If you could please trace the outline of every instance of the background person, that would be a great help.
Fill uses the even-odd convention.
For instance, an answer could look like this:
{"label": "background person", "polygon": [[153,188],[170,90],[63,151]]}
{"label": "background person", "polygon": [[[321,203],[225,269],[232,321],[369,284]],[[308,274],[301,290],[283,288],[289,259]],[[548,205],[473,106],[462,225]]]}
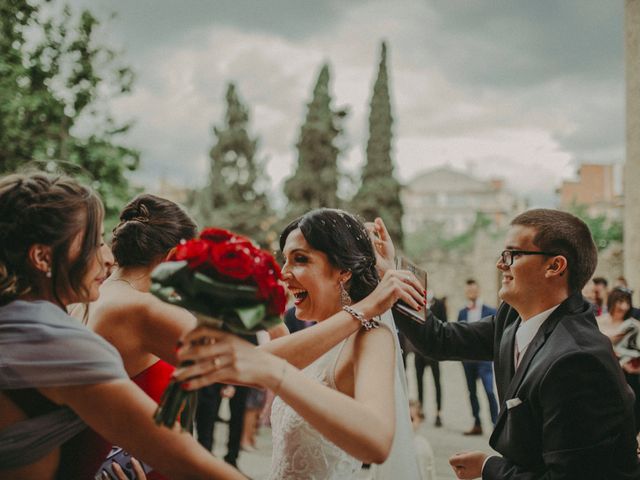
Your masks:
{"label": "background person", "polygon": [[[477,395],[477,382],[481,382],[487,397],[490,411],[492,426],[496,422],[498,414],[498,406],[494,390],[493,365],[491,361],[462,361],[467,385],[474,424],[470,430],[463,433],[467,435],[482,435],[483,431],[480,416],[480,407]],[[475,279],[467,279],[465,286],[465,296],[468,303],[458,312],[458,322],[464,322],[473,323],[496,313],[495,308],[484,304],[480,296],[480,288]]]}

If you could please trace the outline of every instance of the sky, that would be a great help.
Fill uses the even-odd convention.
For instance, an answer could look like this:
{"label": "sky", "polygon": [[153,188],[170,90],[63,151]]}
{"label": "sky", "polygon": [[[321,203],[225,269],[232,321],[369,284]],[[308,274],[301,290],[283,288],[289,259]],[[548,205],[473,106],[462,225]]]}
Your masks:
{"label": "sky", "polygon": [[[527,198],[532,206],[553,206],[561,181],[575,178],[577,167],[584,162],[621,164],[624,159],[624,87],[623,0],[313,0],[72,0],[72,5],[88,7],[104,21],[100,39],[122,51],[122,59],[137,72],[133,93],[112,102],[109,107],[118,119],[135,121],[124,142],[142,151],[142,166],[133,178],[151,191],[163,180],[193,188],[204,185],[208,172],[208,152],[214,143],[213,126],[222,124],[225,110],[224,96],[227,83],[233,81],[250,111],[250,133],[260,138],[258,156],[265,161],[275,198],[281,195],[282,182],[294,172],[297,161],[296,143],[319,69],[324,62],[330,63],[333,106],[349,108],[340,161],[343,170],[357,176],[363,164],[368,132],[369,102],[379,59],[380,42],[386,39],[393,115],[393,158],[397,178],[405,183],[423,171],[445,164],[483,178],[504,178],[507,188]],[[347,185],[345,195],[357,187]]]}

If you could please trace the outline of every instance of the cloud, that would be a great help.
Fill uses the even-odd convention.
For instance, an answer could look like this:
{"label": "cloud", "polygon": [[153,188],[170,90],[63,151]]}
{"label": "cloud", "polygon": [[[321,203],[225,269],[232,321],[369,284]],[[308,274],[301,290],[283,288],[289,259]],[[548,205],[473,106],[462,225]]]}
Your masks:
{"label": "cloud", "polygon": [[478,176],[500,174],[512,188],[543,204],[552,203],[555,188],[583,161],[621,162],[624,154],[624,103],[622,32],[622,3],[581,0],[522,2],[453,2],[444,0],[350,1],[301,2],[297,0],[276,0],[268,2],[226,1],[157,1],[117,2],[74,0],[105,12],[113,8],[120,14],[105,30],[106,39],[127,49],[126,58],[139,74],[133,94],[112,104],[119,118],[138,120],[127,141],[143,150],[143,167],[137,177],[150,186],[163,175],[174,182],[196,187],[206,180],[208,152],[214,142],[211,127],[223,120],[226,83],[233,80],[251,112],[251,134],[261,137],[259,156],[268,160],[267,169],[276,191],[296,165],[295,146],[318,71],[324,61],[330,62],[335,106],[349,107],[342,160],[344,170],[356,174],[364,161],[363,152],[367,142],[369,101],[377,69],[380,39],[388,40],[391,96],[394,119],[394,158],[399,179],[406,180],[422,169],[446,163],[462,168],[472,163]]}

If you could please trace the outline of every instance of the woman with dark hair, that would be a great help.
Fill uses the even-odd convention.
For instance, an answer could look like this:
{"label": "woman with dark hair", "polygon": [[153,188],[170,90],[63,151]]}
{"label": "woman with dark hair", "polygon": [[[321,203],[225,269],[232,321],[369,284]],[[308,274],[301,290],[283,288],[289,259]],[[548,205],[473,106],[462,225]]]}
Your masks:
{"label": "woman with dark hair", "polygon": [[[424,290],[410,272],[392,271],[380,281],[376,268],[376,257],[369,234],[363,224],[347,212],[331,209],[317,209],[306,214],[287,225],[280,237],[280,245],[285,258],[282,274],[289,290],[295,297],[295,316],[302,320],[314,320],[319,324],[269,343],[257,349],[237,339],[232,346],[218,344],[219,332],[201,327],[188,334],[179,355],[181,360],[194,360],[195,365],[177,370],[177,379],[189,379],[187,388],[192,389],[214,382],[252,384],[270,388],[277,395],[272,408],[273,449],[271,479],[321,478],[326,479],[346,479],[355,477],[363,462],[381,464],[375,472],[376,478],[418,479],[419,475],[415,455],[399,345],[389,309],[400,298],[418,310],[425,305]],[[204,337],[212,340],[206,345],[193,341]],[[269,355],[267,351],[285,359]]]}
{"label": "woman with dark hair", "polygon": [[[150,194],[141,194],[127,204],[121,212],[118,225],[113,229],[112,250],[116,263],[114,271],[101,287],[99,299],[91,305],[88,311],[88,326],[114,346],[121,355],[126,372],[133,381],[155,401],[159,402],[162,394],[167,386],[176,364],[175,346],[178,339],[196,325],[195,318],[186,310],[163,302],[149,292],[151,284],[151,272],[182,239],[191,239],[197,235],[197,225],[182,208],[173,202]],[[148,476],[150,480],[165,478],[153,471]]]}
{"label": "woman with dark hair", "polygon": [[[631,313],[633,309],[632,300],[632,290],[621,286],[616,286],[609,293],[607,297],[607,313],[597,316],[596,321],[601,332],[611,339],[613,346],[620,344],[626,332],[620,332],[623,322],[631,317]],[[636,432],[640,432],[640,365],[637,360],[623,363],[622,366],[627,382],[634,392],[635,396],[635,410]]]}
{"label": "woman with dark hair", "polygon": [[[103,205],[93,191],[68,178],[35,173],[9,176],[0,179],[0,478],[23,479],[91,479],[105,453],[92,451],[84,436],[88,426],[110,441],[116,443],[173,478],[243,478],[238,472],[210,455],[189,436],[154,424],[152,417],[157,405],[129,379],[117,351],[105,340],[69,316],[65,310],[69,304],[96,301],[112,257],[102,240]],[[86,457],[95,458],[96,464],[90,469],[86,469]]]}
{"label": "woman with dark hair", "polygon": [[163,302],[149,292],[151,284],[151,272],[182,239],[191,239],[197,235],[196,224],[183,209],[173,202],[153,195],[141,194],[125,206],[120,216],[120,221],[113,231],[112,250],[117,266],[101,288],[99,299],[89,307],[88,326],[115,346],[122,357],[125,369],[132,379],[157,402],[168,383],[176,363],[175,344],[180,337],[196,325],[195,318],[186,310]]}

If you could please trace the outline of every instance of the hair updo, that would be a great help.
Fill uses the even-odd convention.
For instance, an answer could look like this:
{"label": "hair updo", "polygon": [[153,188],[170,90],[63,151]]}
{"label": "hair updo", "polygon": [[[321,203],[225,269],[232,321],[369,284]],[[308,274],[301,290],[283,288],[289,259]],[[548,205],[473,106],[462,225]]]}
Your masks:
{"label": "hair updo", "polygon": [[[69,292],[82,293],[81,283],[93,257],[99,254],[104,213],[102,202],[93,190],[68,177],[51,175],[39,172],[24,174],[12,174],[0,179],[0,305],[4,305],[29,292],[37,293],[43,281],[43,274],[35,269],[28,258],[29,248],[36,243],[52,247],[51,282],[54,297],[59,301],[62,294]],[[69,254],[71,243],[82,232],[83,238],[79,256],[70,263]]]}
{"label": "hair updo", "polygon": [[353,215],[345,211],[335,209],[321,208],[309,212],[290,223],[283,231],[280,237],[280,249],[283,250],[288,236],[294,230],[299,228],[302,234],[311,247],[326,254],[331,265],[340,269],[350,271],[352,275],[350,281],[346,287],[353,301],[358,301],[364,298],[373,291],[379,282],[379,276],[376,269],[375,253],[368,233],[363,223]]}
{"label": "hair updo", "polygon": [[197,226],[190,216],[176,203],[160,197],[148,194],[142,194],[133,199],[130,203],[126,205],[120,215],[120,223],[113,229],[112,250],[116,261],[120,267],[139,266],[146,266],[163,259],[172,248],[179,244],[180,240],[194,238],[197,233]]}

